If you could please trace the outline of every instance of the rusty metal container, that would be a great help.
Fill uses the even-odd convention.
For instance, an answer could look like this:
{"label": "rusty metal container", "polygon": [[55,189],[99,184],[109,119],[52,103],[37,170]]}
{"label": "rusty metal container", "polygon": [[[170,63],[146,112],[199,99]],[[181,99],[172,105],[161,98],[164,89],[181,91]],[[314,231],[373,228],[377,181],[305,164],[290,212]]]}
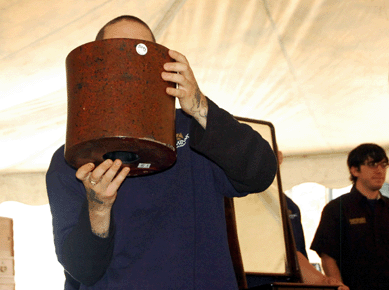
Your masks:
{"label": "rusty metal container", "polygon": [[96,166],[106,159],[121,159],[124,166],[131,168],[129,176],[143,175],[161,171],[173,165],[176,160],[175,115],[175,98],[165,94],[168,86],[174,87],[173,83],[163,81],[161,77],[164,63],[174,61],[168,54],[168,48],[152,42],[134,39],[106,39],[85,44],[76,48],[67,55],[66,62],[68,105],[67,125],[65,149],[65,160],[72,166],[77,168],[92,161]]}

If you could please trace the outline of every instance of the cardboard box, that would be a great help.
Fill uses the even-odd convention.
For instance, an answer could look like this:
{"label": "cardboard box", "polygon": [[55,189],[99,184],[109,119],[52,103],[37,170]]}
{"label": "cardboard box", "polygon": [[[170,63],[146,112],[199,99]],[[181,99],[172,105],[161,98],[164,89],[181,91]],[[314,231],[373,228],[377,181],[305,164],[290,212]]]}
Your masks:
{"label": "cardboard box", "polygon": [[0,278],[3,277],[10,277],[14,276],[14,261],[13,257],[0,257]]}
{"label": "cardboard box", "polygon": [[7,285],[11,284],[15,284],[15,281],[14,276],[9,276],[11,277],[0,277],[0,285],[6,284]]}
{"label": "cardboard box", "polygon": [[0,217],[0,257],[3,257],[14,256],[13,245],[13,220],[10,218]]}
{"label": "cardboard box", "polygon": [[5,284],[1,283],[1,280],[0,283],[0,290],[15,290],[15,284],[13,283],[9,284]]}

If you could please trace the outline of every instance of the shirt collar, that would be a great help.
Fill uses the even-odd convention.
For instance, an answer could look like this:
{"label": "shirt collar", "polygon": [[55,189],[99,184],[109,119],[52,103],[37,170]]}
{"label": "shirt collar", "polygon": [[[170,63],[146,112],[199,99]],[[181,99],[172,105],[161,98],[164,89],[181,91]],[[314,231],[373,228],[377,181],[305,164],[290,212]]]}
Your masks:
{"label": "shirt collar", "polygon": [[[362,194],[356,187],[355,185],[351,188],[350,194],[354,195],[357,200],[360,201],[365,202],[367,201],[367,197]],[[376,200],[383,200],[382,197],[382,195],[380,191],[379,193]]]}

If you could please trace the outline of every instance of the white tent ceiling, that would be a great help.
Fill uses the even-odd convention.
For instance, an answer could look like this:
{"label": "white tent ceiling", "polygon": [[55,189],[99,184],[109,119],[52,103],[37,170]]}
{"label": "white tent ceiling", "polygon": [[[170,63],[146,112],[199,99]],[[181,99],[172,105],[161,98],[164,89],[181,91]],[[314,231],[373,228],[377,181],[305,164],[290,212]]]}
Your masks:
{"label": "white tent ceiling", "polygon": [[238,116],[269,121],[275,125],[278,144],[285,156],[282,172],[285,189],[304,181],[319,182],[330,187],[349,185],[345,160],[347,151],[364,142],[375,142],[389,150],[389,125],[388,70],[389,48],[389,1],[385,0],[133,0],[74,0],[62,1],[32,0],[0,0],[0,159],[0,173],[4,174],[46,170],[52,154],[65,140],[67,98],[66,93],[65,58],[73,48],[93,40],[100,27],[113,18],[125,14],[132,14],[146,21],[155,33],[158,43],[187,55],[202,91],[221,107]]}

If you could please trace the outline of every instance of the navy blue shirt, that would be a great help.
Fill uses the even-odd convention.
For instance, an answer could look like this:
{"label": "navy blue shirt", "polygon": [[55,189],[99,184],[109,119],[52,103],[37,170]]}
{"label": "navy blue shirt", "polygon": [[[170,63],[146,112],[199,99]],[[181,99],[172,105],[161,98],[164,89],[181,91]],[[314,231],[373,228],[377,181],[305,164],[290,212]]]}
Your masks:
{"label": "navy blue shirt", "polygon": [[297,251],[301,252],[308,260],[308,254],[307,256],[305,241],[303,229],[301,219],[301,213],[299,207],[294,203],[292,199],[285,195],[287,203],[288,215],[291,222],[294,238]]}
{"label": "navy blue shirt", "polygon": [[46,179],[50,205],[53,217],[54,235],[57,256],[67,272],[67,278],[65,289],[74,289],[76,282],[80,282],[80,289],[224,289],[238,289],[228,247],[224,209],[224,197],[244,196],[249,192],[257,192],[265,190],[273,181],[276,171],[276,160],[268,143],[257,133],[248,126],[238,122],[232,116],[209,101],[209,112],[206,130],[179,109],[176,115],[176,134],[181,137],[177,143],[177,160],[174,166],[163,172],[147,176],[126,178],[119,190],[112,211],[112,218],[110,236],[104,240],[92,234],[88,214],[85,190],[82,183],[75,178],[76,170],[67,165],[63,156],[63,146],[54,155]]}

